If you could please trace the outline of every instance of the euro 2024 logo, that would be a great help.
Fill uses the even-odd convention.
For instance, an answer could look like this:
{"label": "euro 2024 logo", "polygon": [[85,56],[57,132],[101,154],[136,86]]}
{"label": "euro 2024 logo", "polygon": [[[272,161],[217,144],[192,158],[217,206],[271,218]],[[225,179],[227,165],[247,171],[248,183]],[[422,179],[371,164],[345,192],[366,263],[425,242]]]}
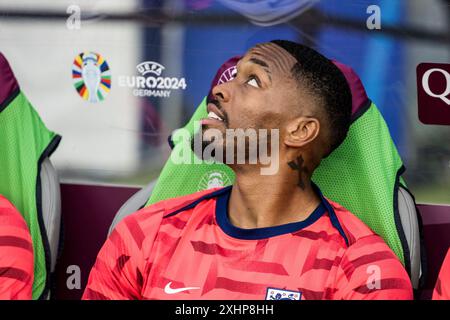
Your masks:
{"label": "euro 2024 logo", "polygon": [[111,73],[107,62],[101,55],[93,52],[84,52],[77,55],[73,63],[72,72],[73,83],[76,90],[81,97],[88,102],[95,103],[104,100],[111,88]]}
{"label": "euro 2024 logo", "polygon": [[165,77],[161,76],[165,68],[162,64],[152,61],[146,61],[137,65],[136,68],[140,75],[138,76],[118,76],[118,85],[121,87],[128,87],[133,88],[133,95],[140,97],[156,97],[169,98],[172,90],[185,90],[187,86],[186,81],[184,77],[179,78],[177,77]]}

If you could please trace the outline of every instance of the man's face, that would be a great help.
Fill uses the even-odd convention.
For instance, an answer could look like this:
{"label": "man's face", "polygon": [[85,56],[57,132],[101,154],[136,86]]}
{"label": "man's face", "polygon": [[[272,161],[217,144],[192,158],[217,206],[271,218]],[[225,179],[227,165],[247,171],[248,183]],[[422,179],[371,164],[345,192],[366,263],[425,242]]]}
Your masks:
{"label": "man's face", "polygon": [[208,118],[201,121],[204,140],[209,141],[211,137],[206,129],[219,129],[223,134],[226,145],[225,129],[280,129],[280,139],[283,134],[283,127],[289,119],[298,114],[300,101],[299,89],[296,81],[292,76],[291,70],[296,61],[287,51],[273,43],[266,43],[252,47],[237,64],[237,76],[231,81],[218,85],[213,88],[214,103],[209,103],[207,108],[209,114]]}

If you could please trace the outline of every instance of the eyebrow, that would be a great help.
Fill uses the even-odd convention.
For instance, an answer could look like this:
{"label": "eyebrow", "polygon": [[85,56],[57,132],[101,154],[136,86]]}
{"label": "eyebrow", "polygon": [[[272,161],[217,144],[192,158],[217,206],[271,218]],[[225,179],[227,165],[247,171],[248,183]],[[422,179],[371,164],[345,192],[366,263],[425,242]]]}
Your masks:
{"label": "eyebrow", "polygon": [[259,65],[266,68],[269,68],[268,64],[264,61],[257,58],[250,58],[249,61]]}
{"label": "eyebrow", "polygon": [[250,58],[249,61],[250,62],[254,63],[263,67],[267,74],[271,82],[272,82],[271,72],[269,68],[269,66],[265,61],[252,57],[254,58]]}

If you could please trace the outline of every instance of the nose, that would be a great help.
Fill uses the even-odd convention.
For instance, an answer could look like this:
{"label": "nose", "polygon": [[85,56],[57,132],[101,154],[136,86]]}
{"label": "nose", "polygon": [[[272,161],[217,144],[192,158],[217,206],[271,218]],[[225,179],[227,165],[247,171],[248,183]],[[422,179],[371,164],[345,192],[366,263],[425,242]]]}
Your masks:
{"label": "nose", "polygon": [[220,102],[228,102],[230,99],[231,95],[229,87],[229,83],[223,83],[218,85],[217,85],[213,88],[212,93],[214,98]]}

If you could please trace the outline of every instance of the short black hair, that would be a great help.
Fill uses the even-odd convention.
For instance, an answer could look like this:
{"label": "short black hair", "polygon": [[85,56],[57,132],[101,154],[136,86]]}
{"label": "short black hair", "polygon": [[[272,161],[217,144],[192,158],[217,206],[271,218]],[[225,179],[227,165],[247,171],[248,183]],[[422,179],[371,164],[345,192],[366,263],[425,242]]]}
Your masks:
{"label": "short black hair", "polygon": [[327,118],[329,133],[328,137],[329,145],[328,152],[325,153],[324,158],[332,152],[345,140],[351,123],[352,99],[350,88],[344,75],[334,63],[313,49],[306,46],[291,41],[283,40],[273,40],[271,42],[281,47],[291,54],[297,61],[291,70],[294,77],[299,83],[314,95],[322,106]]}

